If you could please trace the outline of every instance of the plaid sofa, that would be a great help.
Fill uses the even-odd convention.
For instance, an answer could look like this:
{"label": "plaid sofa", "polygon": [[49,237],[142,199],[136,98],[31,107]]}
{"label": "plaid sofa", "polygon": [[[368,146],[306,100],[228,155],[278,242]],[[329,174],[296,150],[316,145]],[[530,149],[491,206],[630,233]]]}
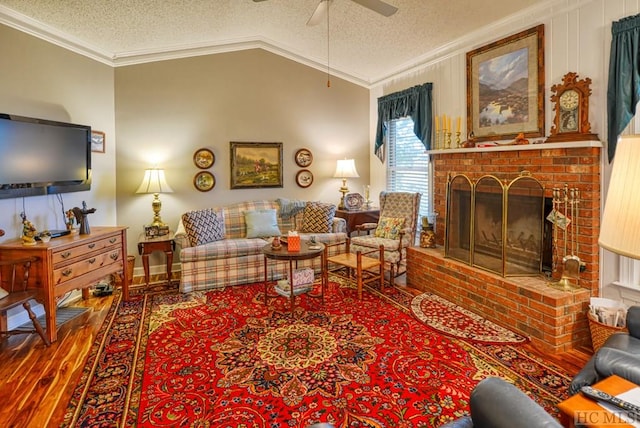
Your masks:
{"label": "plaid sofa", "polygon": [[[261,250],[270,240],[261,238],[246,238],[247,230],[243,212],[262,209],[276,209],[279,229],[285,236],[289,230],[300,230],[302,225],[303,209],[293,215],[282,218],[281,206],[278,200],[243,202],[221,207],[224,219],[225,231],[225,239],[192,247],[181,220],[174,239],[180,247],[181,276],[180,291],[187,292],[264,281],[264,257]],[[315,235],[318,241],[327,244],[334,244],[343,242],[347,239],[345,219],[335,217],[333,221],[331,233],[300,233],[302,241],[310,235]],[[267,262],[268,279],[275,280],[288,276],[288,262],[271,260]],[[311,267],[317,272],[321,272],[321,257],[300,261],[298,267]],[[329,256],[339,252],[342,246],[329,247]]]}

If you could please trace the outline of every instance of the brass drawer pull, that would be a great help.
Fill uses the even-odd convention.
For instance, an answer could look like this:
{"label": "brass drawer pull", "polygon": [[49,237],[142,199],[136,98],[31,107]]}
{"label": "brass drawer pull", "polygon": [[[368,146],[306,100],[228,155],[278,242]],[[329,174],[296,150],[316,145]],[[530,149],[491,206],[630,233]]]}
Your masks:
{"label": "brass drawer pull", "polygon": [[91,264],[95,263],[96,259],[97,258],[92,258],[88,260],[89,264]]}
{"label": "brass drawer pull", "polygon": [[66,277],[70,276],[72,273],[73,272],[72,269],[67,269],[63,271],[62,270],[62,275]]}
{"label": "brass drawer pull", "polygon": [[115,238],[112,238],[108,241],[112,244],[114,243],[117,242],[117,238],[113,237]]}
{"label": "brass drawer pull", "polygon": [[119,256],[119,253],[115,252],[116,253],[111,253],[110,258],[113,260],[117,260]]}
{"label": "brass drawer pull", "polygon": [[88,245],[89,250],[90,249],[93,249],[94,248],[96,244],[94,243],[92,243]]}
{"label": "brass drawer pull", "polygon": [[61,256],[64,260],[65,259],[71,256],[71,252],[69,251],[67,251],[63,253],[62,252]]}

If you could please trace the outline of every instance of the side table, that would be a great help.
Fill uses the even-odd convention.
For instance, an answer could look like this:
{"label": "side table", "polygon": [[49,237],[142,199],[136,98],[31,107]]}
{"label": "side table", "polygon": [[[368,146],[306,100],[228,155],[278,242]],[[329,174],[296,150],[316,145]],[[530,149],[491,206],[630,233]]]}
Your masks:
{"label": "side table", "polygon": [[336,210],[335,216],[341,218],[345,219],[347,224],[347,231],[348,237],[355,230],[356,226],[365,223],[376,223],[379,221],[379,217],[380,213],[379,209],[370,209],[368,210],[357,210],[352,211],[346,210]]}
{"label": "side table", "polygon": [[273,249],[270,244],[265,245],[262,249],[264,256],[264,282],[265,304],[266,306],[269,297],[277,297],[280,295],[268,295],[268,285],[267,264],[268,260],[284,261],[288,261],[289,266],[290,294],[290,309],[293,314],[294,308],[294,303],[296,294],[293,288],[292,279],[293,277],[294,261],[297,269],[297,262],[300,260],[306,260],[321,256],[321,265],[322,269],[321,278],[321,289],[320,296],[316,296],[309,292],[307,294],[312,297],[320,297],[324,305],[324,294],[328,279],[326,272],[327,261],[326,260],[327,255],[326,246],[320,242],[316,248],[310,250],[308,242],[301,242],[301,247],[300,251],[288,251],[286,244],[277,249]]}
{"label": "side table", "polygon": [[166,263],[167,281],[171,284],[171,271],[173,259],[173,252],[175,249],[175,242],[173,232],[169,232],[169,234],[153,237],[147,237],[143,232],[138,239],[138,251],[142,258],[145,277],[145,284],[149,285],[149,254],[155,251],[161,251],[165,253],[166,257]]}
{"label": "side table", "polygon": [[[563,426],[571,428],[580,427],[601,428],[614,426],[619,427],[632,427],[632,425],[628,424],[623,421],[616,415],[601,407],[597,402],[586,397],[579,392],[566,400],[558,404],[558,408],[562,411],[561,420]],[[637,385],[618,376],[613,375],[593,385],[593,387],[615,396],[623,393],[633,388],[637,387]]]}

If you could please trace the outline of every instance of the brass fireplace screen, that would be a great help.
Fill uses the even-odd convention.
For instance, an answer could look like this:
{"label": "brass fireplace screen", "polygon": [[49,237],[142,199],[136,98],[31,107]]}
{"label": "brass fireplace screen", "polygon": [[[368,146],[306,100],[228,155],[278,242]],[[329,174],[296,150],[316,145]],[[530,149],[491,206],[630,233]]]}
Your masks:
{"label": "brass fireplace screen", "polygon": [[482,176],[474,182],[465,174],[450,174],[447,187],[445,239],[445,256],[504,276],[525,276],[539,274],[542,268],[544,213],[544,189],[541,183],[527,172],[523,172],[509,183],[504,183],[492,175]]}

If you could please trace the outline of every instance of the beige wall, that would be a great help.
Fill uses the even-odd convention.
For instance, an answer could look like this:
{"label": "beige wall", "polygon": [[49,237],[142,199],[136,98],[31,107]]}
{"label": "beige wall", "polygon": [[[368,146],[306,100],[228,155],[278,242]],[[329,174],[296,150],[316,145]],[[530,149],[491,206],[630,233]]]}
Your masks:
{"label": "beige wall", "polygon": [[[218,206],[245,200],[285,198],[338,202],[340,180],[332,178],[337,158],[355,158],[360,178],[348,181],[352,191],[362,192],[362,185],[369,183],[369,90],[333,77],[330,87],[326,87],[326,74],[262,50],[248,50],[236,52],[165,61],[117,68],[115,72],[117,159],[117,216],[120,222],[129,226],[129,253],[135,252],[135,242],[144,225],[152,220],[151,195],[134,194],[146,168],[156,165],[165,168],[167,179],[175,193],[160,195],[163,204],[162,219],[174,229],[181,214],[188,210]],[[230,141],[283,143],[283,188],[249,189],[230,189]],[[215,153],[215,163],[210,170],[217,180],[214,189],[204,194],[193,187],[193,177],[199,171],[193,163],[193,152],[202,147],[210,148]],[[307,190],[295,185],[295,175],[301,168],[294,163],[294,153],[301,148],[308,148],[315,158],[309,168],[314,176],[314,182]],[[162,257],[154,257],[151,263],[161,273]]]}
{"label": "beige wall", "polygon": [[[116,225],[115,177],[114,106],[114,73],[112,68],[0,24],[0,112],[89,125],[106,133],[107,143],[105,154],[93,154],[92,159],[94,180],[90,191],[63,194],[66,210],[80,205],[85,200],[89,208],[96,208],[96,212],[88,217],[90,225]],[[24,208],[29,218],[39,230],[65,228],[61,207],[55,195],[8,199],[0,199],[0,229],[7,231],[2,240],[19,237],[21,232],[20,213]],[[43,162],[45,159],[34,159],[34,162]],[[0,162],[10,162],[10,159],[2,159]]]}

